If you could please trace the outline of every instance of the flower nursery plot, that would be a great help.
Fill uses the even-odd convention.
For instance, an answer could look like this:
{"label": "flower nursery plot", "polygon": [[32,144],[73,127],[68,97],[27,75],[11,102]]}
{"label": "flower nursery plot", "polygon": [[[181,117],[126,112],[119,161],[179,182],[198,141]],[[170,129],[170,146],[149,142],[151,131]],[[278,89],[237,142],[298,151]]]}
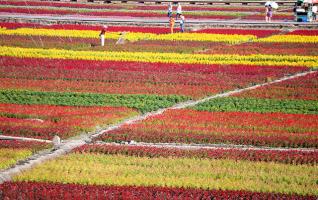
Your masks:
{"label": "flower nursery plot", "polygon": [[[111,26],[107,27],[105,47],[100,45],[100,25],[14,23],[0,22],[0,135],[45,139],[50,141],[57,134],[62,140],[62,145],[42,152],[53,145],[44,142],[0,141],[0,199],[317,199],[318,155],[318,84],[317,69],[318,65],[317,30],[298,30],[222,28],[187,29],[185,33],[179,33],[179,27],[172,35],[168,26]],[[75,2],[27,1],[4,1],[0,2],[0,12],[80,16],[107,17],[119,16],[129,19],[137,17],[150,17],[161,20],[166,18],[167,5],[115,4],[83,4]],[[263,6],[222,6],[182,5],[187,19],[243,19],[263,16]],[[30,165],[27,159],[34,154],[35,160],[47,160],[22,171],[18,168]],[[273,20],[288,19],[292,16],[280,11]],[[17,168],[19,172],[9,176],[12,180],[1,183],[8,175],[4,173]],[[198,103],[190,107],[183,103]],[[226,92],[231,96],[219,97]],[[125,44],[116,43],[121,38]],[[280,82],[272,82],[285,78]]]}
{"label": "flower nursery plot", "polygon": [[6,169],[7,168],[15,164],[17,161],[25,159],[38,151],[52,147],[51,146],[51,145],[47,143],[43,142],[37,142],[9,140],[0,140],[0,170]]}
{"label": "flower nursery plot", "polygon": [[[315,179],[317,175],[316,165],[306,164],[287,164],[263,161],[250,161],[242,159],[233,160],[229,159],[202,158],[196,150],[179,150],[180,154],[175,154],[171,157],[161,156],[160,152],[170,151],[163,148],[151,150],[152,154],[157,156],[142,155],[136,152],[129,156],[125,155],[127,148],[123,147],[121,152],[121,147],[103,146],[104,152],[97,149],[97,153],[85,153],[85,151],[78,151],[43,164],[14,178],[15,184],[21,184],[20,181],[34,181],[38,182],[80,184],[114,186],[131,186],[143,187],[147,191],[147,187],[180,188],[192,189],[202,189],[210,191],[216,190],[241,191],[249,193],[260,192],[262,196],[268,193],[276,193],[282,196],[287,195],[294,195],[305,198],[309,198],[317,195]],[[106,153],[115,148],[119,150],[115,153]],[[139,152],[147,151],[146,147]],[[91,149],[100,148],[92,146]],[[58,174],[53,177],[51,173]]]}

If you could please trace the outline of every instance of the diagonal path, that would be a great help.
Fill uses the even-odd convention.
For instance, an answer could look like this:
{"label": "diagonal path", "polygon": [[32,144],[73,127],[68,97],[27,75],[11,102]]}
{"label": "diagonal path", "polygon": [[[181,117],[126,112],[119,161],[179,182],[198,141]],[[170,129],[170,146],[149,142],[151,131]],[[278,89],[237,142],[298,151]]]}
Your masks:
{"label": "diagonal path", "polygon": [[317,73],[317,71],[305,71],[307,72],[298,73],[291,76],[283,77],[279,79],[270,82],[259,84],[241,89],[238,89],[218,94],[204,98],[200,100],[194,101],[189,101],[177,104],[171,107],[166,108],[151,112],[128,119],[102,130],[99,130],[94,133],[85,134],[78,137],[67,140],[64,141],[58,149],[51,151],[47,151],[41,152],[32,156],[28,159],[6,170],[0,172],[0,184],[6,181],[10,181],[13,176],[31,168],[48,160],[57,158],[71,151],[75,148],[91,142],[91,140],[95,138],[112,130],[117,129],[124,125],[136,123],[149,117],[159,115],[168,110],[175,109],[181,109],[211,100],[212,99],[222,97],[227,97],[231,95],[240,93],[245,91],[257,89],[257,88],[288,80],[308,75],[308,74]]}

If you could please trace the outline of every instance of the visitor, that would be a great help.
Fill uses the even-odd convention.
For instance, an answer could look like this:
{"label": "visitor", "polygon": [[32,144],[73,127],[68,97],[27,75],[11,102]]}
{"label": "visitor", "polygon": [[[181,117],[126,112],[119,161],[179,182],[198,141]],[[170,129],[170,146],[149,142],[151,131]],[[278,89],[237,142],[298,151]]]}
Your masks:
{"label": "visitor", "polygon": [[173,34],[174,33],[174,29],[175,21],[173,17],[171,16],[169,21],[170,29],[170,33]]}
{"label": "visitor", "polygon": [[317,11],[318,10],[316,5],[315,4],[312,8],[313,21],[316,21]]}
{"label": "visitor", "polygon": [[182,8],[180,3],[178,3],[176,17],[176,21],[178,18],[179,17],[182,15]]}
{"label": "visitor", "polygon": [[107,28],[108,27],[104,25],[102,28],[102,29],[99,35],[101,40],[101,46],[104,46],[105,42],[105,33]]}
{"label": "visitor", "polygon": [[180,30],[183,34],[184,30],[184,27],[185,19],[184,15],[180,15]]}
{"label": "visitor", "polygon": [[173,6],[172,8],[172,4],[171,1],[168,5],[168,17],[171,18],[172,16]]}
{"label": "visitor", "polygon": [[267,5],[265,6],[266,10],[266,14],[265,18],[266,22],[271,22],[272,14],[272,9],[271,5]]}

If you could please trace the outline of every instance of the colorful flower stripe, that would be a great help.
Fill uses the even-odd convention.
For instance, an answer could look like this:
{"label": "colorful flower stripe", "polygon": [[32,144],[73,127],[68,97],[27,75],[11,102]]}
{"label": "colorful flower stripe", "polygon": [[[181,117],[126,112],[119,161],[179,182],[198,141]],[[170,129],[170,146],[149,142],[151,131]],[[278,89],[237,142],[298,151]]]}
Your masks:
{"label": "colorful flower stripe", "polygon": [[94,130],[96,126],[104,126],[115,123],[125,118],[138,114],[131,109],[118,107],[79,107],[61,106],[39,105],[27,105],[5,104],[0,104],[0,130],[4,135],[21,136],[38,138],[51,139],[56,135],[58,135],[62,138],[67,138],[84,131],[86,132]]}
{"label": "colorful flower stripe", "polygon": [[202,103],[194,107],[195,109],[203,111],[203,110],[212,112],[213,111],[233,111],[254,112],[264,113],[277,112],[287,113],[310,114],[318,114],[318,101],[294,100],[267,99],[247,98],[243,98],[231,97],[229,98],[219,98],[213,99],[207,102]]}
{"label": "colorful flower stripe", "polygon": [[318,43],[318,36],[306,35],[275,35],[265,38],[260,38],[253,41],[257,42],[274,42],[291,43]]}
{"label": "colorful flower stripe", "polygon": [[268,54],[277,55],[298,55],[317,56],[318,54],[317,48],[315,43],[272,43],[268,42],[262,43],[258,42],[260,43],[244,43],[236,45],[232,48],[225,48],[223,43],[218,44],[214,44],[209,47],[209,50],[202,51],[202,53],[207,54],[238,54],[242,55],[261,54],[265,54],[270,55]]}
{"label": "colorful flower stripe", "polygon": [[50,1],[46,2],[32,1],[0,1],[0,5],[6,5],[25,6],[44,6],[44,7],[48,6],[52,7],[52,6],[56,7],[60,7],[79,8],[84,8],[103,9],[111,9],[109,8],[118,9],[123,7],[119,5],[107,5],[89,4],[76,3],[58,2],[54,2]]}
{"label": "colorful flower stripe", "polygon": [[[216,6],[214,5],[210,7],[197,5],[194,6],[182,5],[182,9],[185,11],[223,11],[242,12],[252,12],[250,11],[257,12],[263,12],[264,10],[264,8],[247,6],[240,6],[236,5],[235,7],[223,6]],[[139,6],[133,7],[133,9],[144,10],[167,10],[167,6],[162,6],[146,5],[142,5],[144,6]],[[176,5],[172,7],[175,11],[177,6]]]}
{"label": "colorful flower stripe", "polygon": [[254,192],[266,192],[305,195],[318,195],[316,181],[317,173],[317,166],[305,165],[289,165],[277,163],[267,162],[238,161],[225,159],[214,160],[206,159],[184,158],[153,158],[129,156],[117,155],[93,154],[85,154],[74,153],[49,161],[37,166],[15,177],[13,181],[28,181],[81,184],[98,185],[135,186],[160,186],[207,189],[238,190],[246,190]]}
{"label": "colorful flower stripe", "polygon": [[315,88],[318,88],[318,72],[311,74],[307,75],[304,77],[300,77],[282,82],[263,87],[256,90],[247,91],[240,94],[233,96],[244,98],[277,99],[292,99],[307,100],[318,101],[318,90]]}
{"label": "colorful flower stripe", "polygon": [[290,164],[311,164],[315,165],[318,164],[318,151],[303,151],[291,150],[287,151],[267,150],[239,149],[203,149],[205,148],[197,149],[185,149],[171,148],[144,146],[128,146],[101,144],[93,144],[89,145],[84,145],[73,150],[73,152],[88,153],[94,153],[116,155],[120,154],[122,155],[143,157],[147,157],[151,158],[156,157],[163,157],[167,158],[172,157],[181,158],[198,158],[203,159],[207,158],[212,159],[221,159],[244,160],[257,161],[272,162],[276,162]]}
{"label": "colorful flower stripe", "polygon": [[48,199],[53,200],[70,199],[80,199],[84,200],[99,199],[144,199],[155,200],[178,199],[226,199],[230,200],[241,199],[286,199],[309,200],[315,200],[318,196],[308,196],[292,195],[277,193],[265,193],[245,191],[213,190],[209,190],[186,188],[157,187],[117,186],[103,186],[75,184],[47,183],[37,182],[6,182],[0,185],[0,192],[2,195],[3,199]]}
{"label": "colorful flower stripe", "polygon": [[198,143],[225,143],[251,145],[263,146],[290,147],[312,147],[317,148],[318,140],[318,136],[317,115],[290,114],[276,113],[259,113],[237,112],[212,112],[189,110],[179,110],[167,111],[161,115],[147,119],[137,124],[124,126],[117,130],[111,131],[103,135],[98,139],[109,142],[115,141],[117,142],[134,140],[135,141],[149,142]]}
{"label": "colorful flower stripe", "polygon": [[[4,27],[9,29],[24,28],[38,28],[64,30],[91,30],[100,31],[101,26],[88,25],[80,24],[60,24],[44,25],[40,24],[22,23],[16,23],[0,22],[0,27]],[[203,29],[192,32],[199,33],[215,34],[238,35],[254,35],[258,37],[265,37],[271,35],[277,34],[281,31],[277,30],[271,30],[263,29],[265,30],[242,29],[217,29],[219,28],[214,29]],[[131,32],[150,33],[159,34],[166,33],[170,33],[170,29],[163,27],[149,27],[119,26],[108,26],[107,30],[110,32]],[[307,35],[309,33],[304,31],[304,35]],[[300,31],[299,35],[302,35]]]}
{"label": "colorful flower stripe", "polygon": [[132,95],[102,94],[80,93],[72,93],[66,92],[62,93],[54,92],[44,92],[26,91],[0,90],[0,103],[27,104],[41,104],[69,106],[122,106],[131,108],[135,108],[142,112],[147,112],[174,105],[176,103],[187,100],[187,97],[172,95],[168,96],[148,95]]}
{"label": "colorful flower stripe", "polygon": [[[79,10],[77,11],[73,9],[59,9],[27,8],[20,8],[14,7],[8,8],[0,6],[0,12],[13,13],[39,14],[52,15],[70,15],[91,16],[108,17],[112,16],[119,17],[152,17],[156,18],[160,17],[161,18],[166,17],[166,13],[163,11],[154,12],[144,11],[132,11],[128,10],[124,11],[123,10],[113,11],[112,10],[106,11],[92,11],[88,10],[84,11]],[[245,16],[246,14],[242,13],[238,13],[228,12],[227,13],[221,12],[202,12],[198,13],[189,11],[191,12],[185,12],[187,15],[187,19],[191,18],[192,19],[233,19],[237,17]]]}
{"label": "colorful flower stripe", "polygon": [[[2,170],[10,167],[14,165],[18,160],[22,160],[32,155],[32,151],[27,149],[16,149],[0,148],[0,170]],[[0,196],[1,198],[1,193]]]}
{"label": "colorful flower stripe", "polygon": [[292,31],[287,33],[286,35],[303,35],[314,36],[318,36],[318,30],[294,30]]}
{"label": "colorful flower stripe", "polygon": [[264,37],[272,35],[277,34],[281,31],[277,30],[264,30],[246,29],[227,29],[223,28],[225,29],[203,29],[195,31],[193,32],[200,33],[217,34],[226,34],[230,35],[234,34],[243,35],[254,35],[258,37]]}
{"label": "colorful flower stripe", "polygon": [[318,67],[318,61],[317,56],[291,56],[279,55],[281,56],[273,55],[248,55],[244,56],[236,55],[218,55],[188,54],[166,53],[138,52],[104,52],[82,51],[47,49],[24,48],[0,46],[0,56],[6,56],[28,58],[39,58],[62,59],[98,60],[103,61],[127,61],[146,62],[155,63],[202,64],[223,64],[228,65],[232,64],[243,65],[265,65],[284,66],[282,65],[291,66],[295,66]]}
{"label": "colorful flower stripe", "polygon": [[[55,24],[49,25],[26,23],[16,23],[4,22],[0,22],[0,27],[7,28],[7,29],[28,28],[38,28],[62,30],[90,30],[99,31],[101,30],[101,26],[88,25],[80,24]],[[133,32],[148,33],[159,34],[166,33],[170,33],[170,29],[169,28],[161,27],[147,27],[121,26],[108,26],[107,31],[112,32]]]}
{"label": "colorful flower stripe", "polygon": [[165,95],[178,95],[187,96],[196,99],[205,96],[218,93],[224,90],[228,90],[238,84],[228,85],[214,85],[210,86],[205,84],[203,85],[178,84],[153,82],[151,83],[146,83],[127,82],[129,81],[112,83],[106,82],[89,81],[49,80],[35,80],[13,79],[4,79],[0,78],[0,81],[5,84],[1,84],[0,89],[12,89],[25,90],[55,92],[70,92],[93,93],[121,94],[142,94]]}
{"label": "colorful flower stripe", "polygon": [[[289,13],[288,14],[289,15],[283,14],[275,14],[274,12],[272,19],[273,21],[278,20],[294,20],[294,16],[290,14],[291,13],[293,13],[291,12]],[[264,20],[265,22],[265,18],[264,14],[254,14],[256,15],[252,15],[242,16],[241,19],[248,20]]]}
{"label": "colorful flower stripe", "polygon": [[0,140],[0,149],[31,149],[33,153],[34,152],[44,149],[52,147],[50,146],[52,145],[44,142],[29,141],[9,140]]}
{"label": "colorful flower stripe", "polygon": [[266,81],[267,77],[277,78],[282,76],[287,73],[292,74],[306,70],[306,68],[296,67],[292,68],[288,67],[280,67],[238,66],[202,65],[149,63],[129,62],[93,61],[42,59],[26,59],[5,57],[1,57],[2,65],[0,68],[0,78],[2,83],[0,88],[5,89],[25,89],[37,91],[80,92],[123,94],[160,94],[164,95],[173,94],[188,96],[192,98],[197,98],[248,85]]}
{"label": "colorful flower stripe", "polygon": [[[136,33],[126,33],[125,38],[130,41],[147,40],[157,40],[180,41],[195,41],[224,42],[233,44],[237,43],[246,42],[257,38],[253,35],[231,35],[217,34],[195,33],[186,33],[164,34],[140,33],[134,32]],[[16,29],[0,29],[0,34],[5,35],[21,35],[30,36],[34,35],[43,36],[67,37],[90,38],[98,38],[99,31],[89,30],[55,30],[53,31],[49,29],[44,29],[22,28]],[[108,39],[117,39],[121,36],[119,32],[107,32],[105,37]]]}
{"label": "colorful flower stripe", "polygon": [[[127,9],[148,10],[166,10],[167,6],[144,5],[142,6],[127,5],[127,6],[123,4],[119,5],[109,4],[111,5],[86,4],[77,3],[55,2],[46,2],[24,1],[13,1],[15,2],[9,1],[0,1],[0,5],[5,5],[26,6],[37,6],[56,7],[77,8],[98,9],[122,9],[126,8]],[[252,8],[254,12],[261,12],[265,9],[262,8],[256,7],[231,7],[224,6],[216,7],[212,6],[214,7],[198,6],[200,5],[193,6],[183,5],[183,10],[190,11],[203,11],[201,10],[208,11],[251,11]]]}

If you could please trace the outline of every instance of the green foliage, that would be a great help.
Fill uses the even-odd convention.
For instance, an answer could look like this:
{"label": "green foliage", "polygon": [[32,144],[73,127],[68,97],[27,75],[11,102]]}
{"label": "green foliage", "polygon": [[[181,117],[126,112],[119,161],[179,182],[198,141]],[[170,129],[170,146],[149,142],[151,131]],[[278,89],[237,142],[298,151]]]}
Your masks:
{"label": "green foliage", "polygon": [[266,113],[275,112],[289,113],[302,114],[318,114],[318,101],[293,100],[288,100],[266,99],[242,98],[232,97],[227,98],[216,98],[206,102],[194,106],[194,109],[201,111],[230,111],[253,112]]}
{"label": "green foliage", "polygon": [[189,99],[186,97],[174,95],[165,96],[151,95],[130,95],[108,94],[79,93],[69,93],[49,92],[27,91],[4,90],[0,90],[0,102],[3,103],[26,104],[46,104],[51,105],[74,106],[123,106],[131,108],[135,108],[139,110],[143,113],[174,105],[176,103]]}

